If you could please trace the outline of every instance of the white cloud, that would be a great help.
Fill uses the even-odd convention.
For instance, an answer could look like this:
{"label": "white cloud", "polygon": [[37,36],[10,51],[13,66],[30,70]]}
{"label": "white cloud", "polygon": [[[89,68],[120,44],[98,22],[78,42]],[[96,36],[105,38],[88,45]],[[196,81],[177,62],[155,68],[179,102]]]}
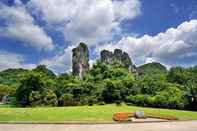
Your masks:
{"label": "white cloud", "polygon": [[33,64],[25,64],[24,61],[25,61],[23,56],[18,54],[8,52],[0,50],[0,71],[10,68],[20,68],[31,69],[35,67],[37,65]]}
{"label": "white cloud", "polygon": [[44,17],[42,18],[48,22],[53,23],[65,22],[72,18],[76,12],[77,8],[80,3],[81,2],[77,2],[77,0],[30,0],[28,3],[28,8],[34,11],[35,14],[39,12]]}
{"label": "white cloud", "polygon": [[122,1],[116,0],[112,2],[113,7],[115,16],[116,19],[122,21],[120,20],[128,19],[132,19],[139,15],[140,15],[141,12],[140,9],[141,4],[140,3],[138,0],[126,0]]}
{"label": "white cloud", "polygon": [[[97,44],[93,51],[91,50],[95,56],[96,53],[98,57],[98,55],[102,49],[107,49],[111,51],[115,49],[115,48],[119,48],[129,53],[129,54],[134,62],[134,64],[139,65],[146,63],[155,62],[160,62],[169,68],[171,66],[175,66],[180,65],[185,66],[189,66],[193,65],[197,63],[197,27],[197,20],[190,20],[192,21],[184,22],[181,24],[176,28],[170,28],[165,31],[166,32],[160,33],[154,36],[146,35],[145,35],[141,37],[130,36],[124,37],[119,41],[115,43],[111,43]],[[70,46],[64,50],[65,51],[61,54],[56,55],[53,59],[43,60],[41,63],[46,65],[57,72],[62,72],[66,71],[71,70],[71,68],[72,62],[71,64],[72,57],[71,50],[76,46],[74,45],[75,46]],[[95,60],[96,59],[91,59],[89,63],[90,63],[91,66],[92,64]]]}
{"label": "white cloud", "polygon": [[115,43],[107,43],[103,45],[98,45],[95,49],[97,53],[103,49],[107,49],[112,50],[115,48],[119,48],[124,50],[129,53],[132,58],[137,65],[145,63],[152,61],[157,61],[163,63],[163,64],[172,66],[177,65],[182,65],[186,66],[195,64],[197,61],[197,52],[196,54],[197,46],[197,20],[192,20],[188,22],[184,22],[176,28],[171,28],[166,31],[167,32],[157,34],[156,36],[152,36],[146,35],[143,36],[138,38],[130,36],[126,37],[123,37],[119,42]]}
{"label": "white cloud", "polygon": [[74,44],[65,49],[64,52],[56,55],[51,59],[47,59],[40,62],[47,65],[52,69],[62,71],[70,70],[71,64],[71,50],[77,43],[81,41],[86,42],[89,46],[96,45],[95,51],[98,53],[101,49],[109,49],[120,48],[124,50],[129,53],[132,58],[137,65],[149,62],[156,61],[160,62],[166,65],[190,65],[195,63],[197,59],[197,37],[196,39],[197,31],[197,20],[192,20],[188,22],[184,22],[176,28],[171,28],[166,30],[166,32],[160,33],[154,36],[146,35],[140,37],[130,36],[124,37],[116,43],[108,43],[100,45],[101,42],[106,41],[111,41],[114,33],[121,33],[121,22],[128,19],[131,20],[140,15],[140,9],[141,5],[139,0],[30,0],[27,5],[28,9],[30,10],[40,18],[40,17],[49,24],[53,27],[60,27],[60,28],[64,35],[66,40],[70,41]]}
{"label": "white cloud", "polygon": [[[63,33],[66,41],[71,41],[72,45],[65,49],[63,53],[57,54],[51,59],[46,59],[40,62],[42,64],[46,64],[49,68],[59,72],[71,70],[72,60],[71,56],[71,52],[72,48],[82,41],[88,44],[90,47],[103,41],[112,40],[113,34],[122,32],[120,25],[122,21],[128,19],[132,20],[140,14],[140,4],[139,0],[121,0],[123,1],[115,0],[30,0],[27,5],[28,10],[33,11],[31,12],[39,17],[42,17],[42,20],[46,21],[50,26],[54,27],[59,30]],[[94,61],[91,59],[90,64]]]}
{"label": "white cloud", "polygon": [[15,5],[11,6],[4,5],[4,4],[0,2],[0,20],[5,22],[5,25],[1,27],[0,28],[0,35],[17,39],[23,41],[22,43],[26,45],[27,46],[31,46],[36,48],[40,50],[42,49],[45,50],[51,50],[54,48],[52,40],[44,31],[40,26],[36,25],[34,20],[32,16],[27,12],[24,6],[21,2],[20,0],[16,0],[15,3]]}
{"label": "white cloud", "polygon": [[65,39],[75,44],[81,41],[86,42],[91,45],[104,40],[110,40],[114,33],[120,31],[120,27],[119,26],[121,22],[126,19],[132,19],[140,14],[140,4],[139,0],[121,0],[123,1],[115,0],[57,0],[31,0],[28,4],[28,8],[35,12],[43,17],[43,19],[49,23],[49,24],[53,24],[57,25],[59,24],[64,26],[62,30],[65,36]]}
{"label": "white cloud", "polygon": [[46,66],[51,69],[57,73],[69,71],[71,71],[72,59],[72,50],[74,47],[75,46],[71,46],[69,47],[68,47],[65,49],[64,50],[62,53],[58,54],[52,58],[50,59],[45,59],[40,62],[40,64],[48,65]]}

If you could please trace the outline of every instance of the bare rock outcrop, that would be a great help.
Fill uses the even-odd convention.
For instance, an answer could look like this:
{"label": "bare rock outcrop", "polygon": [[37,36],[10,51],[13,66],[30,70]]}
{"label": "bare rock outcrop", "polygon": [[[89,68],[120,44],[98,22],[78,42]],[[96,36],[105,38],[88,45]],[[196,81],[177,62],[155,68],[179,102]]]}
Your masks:
{"label": "bare rock outcrop", "polygon": [[120,49],[115,49],[114,52],[113,52],[106,50],[101,51],[101,61],[106,63],[107,64],[112,64],[116,61],[120,62],[122,64],[126,67],[129,68],[132,64],[131,58],[129,57],[128,53],[124,52]]}
{"label": "bare rock outcrop", "polygon": [[78,47],[74,48],[72,51],[73,55],[72,56],[72,65],[73,75],[77,76],[81,79],[83,79],[86,73],[89,69],[89,51],[87,45],[84,43],[80,43]]}

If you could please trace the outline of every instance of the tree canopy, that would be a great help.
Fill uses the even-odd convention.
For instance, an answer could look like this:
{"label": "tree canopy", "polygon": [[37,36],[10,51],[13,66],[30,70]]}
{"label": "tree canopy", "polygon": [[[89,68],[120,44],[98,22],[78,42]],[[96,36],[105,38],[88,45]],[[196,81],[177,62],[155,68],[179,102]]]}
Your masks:
{"label": "tree canopy", "polygon": [[65,73],[57,75],[43,65],[40,65],[33,70],[15,69],[10,69],[0,72],[0,93],[1,97],[4,95],[9,95],[16,98],[15,104],[19,106],[66,106],[89,105],[98,104],[119,103],[124,102],[128,104],[143,106],[182,109],[197,110],[197,70],[196,66],[191,68],[175,67],[168,70],[163,65],[156,63],[147,64],[139,67],[138,69],[141,73],[137,75],[131,72],[130,70],[116,60],[113,64],[107,64],[98,60],[86,74],[83,80],[76,77],[71,73]]}

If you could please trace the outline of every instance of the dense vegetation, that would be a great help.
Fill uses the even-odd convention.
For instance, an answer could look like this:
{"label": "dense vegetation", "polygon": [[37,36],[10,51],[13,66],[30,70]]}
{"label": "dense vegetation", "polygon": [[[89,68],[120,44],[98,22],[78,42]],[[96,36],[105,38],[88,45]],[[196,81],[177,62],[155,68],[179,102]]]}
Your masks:
{"label": "dense vegetation", "polygon": [[166,67],[159,63],[154,62],[152,63],[145,64],[143,65],[138,67],[139,71],[144,75],[151,75],[154,74],[152,75],[159,74],[166,74],[167,72],[167,71]]}
{"label": "dense vegetation", "polygon": [[26,107],[31,106],[66,106],[89,105],[98,104],[102,105],[106,104],[115,103],[119,105],[123,102],[129,105],[133,105],[153,107],[157,107],[179,109],[197,110],[197,67],[187,68],[179,67],[175,67],[167,71],[165,67],[157,63],[148,64],[140,67],[140,73],[132,73],[118,62],[113,63],[112,65],[108,65],[102,62],[97,61],[82,80],[72,75],[72,73],[65,73],[57,76],[43,65],[40,65],[36,68],[32,70],[14,69],[10,69],[0,72],[0,96],[8,95],[12,96],[12,102],[18,106],[22,106]]}

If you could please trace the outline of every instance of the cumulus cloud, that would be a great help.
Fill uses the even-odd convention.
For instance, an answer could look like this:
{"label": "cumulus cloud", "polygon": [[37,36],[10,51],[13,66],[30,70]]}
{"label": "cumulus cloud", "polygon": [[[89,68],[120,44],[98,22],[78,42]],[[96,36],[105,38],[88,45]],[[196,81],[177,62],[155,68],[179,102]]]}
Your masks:
{"label": "cumulus cloud", "polygon": [[[131,20],[140,15],[140,8],[141,4],[140,4],[139,0],[120,0],[122,1],[116,0],[43,0],[30,0],[27,4],[27,8],[35,15],[39,17],[41,16],[43,20],[57,29],[63,33],[66,41],[70,41],[72,45],[65,49],[63,53],[59,53],[52,58],[41,61],[41,64],[46,64],[50,68],[56,70],[57,72],[69,70],[71,69],[71,49],[75,46],[82,41],[88,44],[90,47],[104,41],[112,40],[113,35],[121,32],[121,27],[120,25],[122,21],[127,20]],[[89,62],[91,63],[94,61],[92,60]]]}
{"label": "cumulus cloud", "polygon": [[35,67],[37,65],[33,64],[25,64],[24,62],[25,60],[23,56],[18,54],[8,52],[0,50],[0,71],[10,68],[20,68],[31,69]]}
{"label": "cumulus cloud", "polygon": [[21,42],[27,46],[31,46],[36,48],[40,50],[42,49],[47,50],[52,50],[54,47],[51,37],[49,37],[41,27],[35,24],[34,18],[28,13],[25,7],[21,2],[20,0],[16,0],[13,6],[8,6],[0,2],[0,20],[4,22],[5,23],[1,26],[0,27],[0,35],[4,35],[3,36],[12,38],[17,39],[22,41],[24,42]]}
{"label": "cumulus cloud", "polygon": [[40,64],[48,65],[47,66],[47,67],[53,70],[57,73],[69,71],[71,71],[72,59],[72,50],[74,47],[75,46],[70,46],[65,49],[64,50],[62,53],[58,54],[52,58],[50,59],[45,59],[40,62]]}
{"label": "cumulus cloud", "polygon": [[137,0],[123,0],[125,1],[114,0],[112,4],[116,20],[123,21],[121,20],[128,19],[132,19],[139,15],[140,15],[141,11],[140,10],[141,5],[139,1]]}
{"label": "cumulus cloud", "polygon": [[176,28],[169,28],[166,32],[160,33],[154,36],[145,35],[139,38],[130,36],[124,37],[119,41],[116,43],[107,43],[102,45],[98,45],[95,49],[97,53],[103,49],[107,49],[112,50],[115,48],[119,48],[124,50],[129,53],[132,58],[137,65],[149,62],[157,61],[169,66],[180,65],[186,66],[195,64],[197,61],[197,51],[196,53],[197,47],[197,20],[192,20],[188,22],[184,22],[181,24]]}
{"label": "cumulus cloud", "polygon": [[[192,21],[184,22],[177,27],[175,28],[170,28],[165,31],[154,36],[146,35],[139,37],[131,36],[123,37],[120,41],[112,43],[97,44],[93,51],[92,52],[98,56],[101,50],[106,49],[113,51],[115,48],[119,48],[129,53],[129,54],[134,62],[134,64],[139,65],[146,63],[155,62],[160,62],[168,67],[180,65],[183,66],[191,66],[197,63],[197,51],[196,53],[197,47],[197,20],[190,20]],[[59,69],[59,71],[65,71],[71,69],[71,51],[74,46],[70,46],[69,48],[65,49],[64,53],[60,54],[62,55],[57,55],[53,58],[49,60],[45,60],[44,63],[48,65],[54,69]],[[89,61],[91,63],[96,60],[93,59]]]}
{"label": "cumulus cloud", "polygon": [[65,35],[65,39],[75,44],[81,41],[86,42],[90,45],[94,44],[101,41],[110,39],[113,35],[113,33],[121,31],[119,26],[122,21],[128,19],[132,19],[140,14],[140,4],[139,0],[120,0],[122,1],[116,0],[57,0],[31,0],[28,4],[28,8],[32,10],[43,17],[43,19],[50,24],[60,25],[64,25],[62,31]]}

